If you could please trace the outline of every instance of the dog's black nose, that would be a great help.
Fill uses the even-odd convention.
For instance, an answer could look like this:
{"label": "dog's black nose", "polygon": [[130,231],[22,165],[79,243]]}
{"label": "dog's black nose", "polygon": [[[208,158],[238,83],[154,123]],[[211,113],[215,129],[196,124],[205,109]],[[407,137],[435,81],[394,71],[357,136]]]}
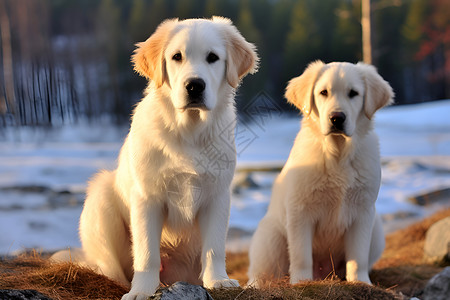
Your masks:
{"label": "dog's black nose", "polygon": [[330,121],[333,127],[333,129],[340,131],[343,131],[344,129],[344,123],[346,119],[346,115],[342,112],[332,112],[330,116]]}
{"label": "dog's black nose", "polygon": [[199,98],[201,97],[206,85],[204,80],[200,78],[191,78],[186,81],[185,86],[185,87],[190,98],[193,99]]}

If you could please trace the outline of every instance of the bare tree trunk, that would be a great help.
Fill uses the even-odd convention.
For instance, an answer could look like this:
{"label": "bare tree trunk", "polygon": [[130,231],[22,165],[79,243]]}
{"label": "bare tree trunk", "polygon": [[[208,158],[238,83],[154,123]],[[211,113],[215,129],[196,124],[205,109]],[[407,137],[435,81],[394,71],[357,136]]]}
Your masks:
{"label": "bare tree trunk", "polygon": [[372,56],[371,33],[371,13],[370,0],[362,0],[362,16],[361,21],[362,29],[363,51],[363,61],[368,64],[372,64]]}
{"label": "bare tree trunk", "polygon": [[[15,109],[15,98],[14,83],[13,62],[11,40],[10,23],[8,14],[6,10],[6,0],[0,0],[0,27],[2,43],[3,64],[3,68],[4,86],[6,99],[0,99],[0,113],[5,114],[8,108],[11,113],[14,113]],[[3,98],[3,94],[0,94],[0,97]]]}

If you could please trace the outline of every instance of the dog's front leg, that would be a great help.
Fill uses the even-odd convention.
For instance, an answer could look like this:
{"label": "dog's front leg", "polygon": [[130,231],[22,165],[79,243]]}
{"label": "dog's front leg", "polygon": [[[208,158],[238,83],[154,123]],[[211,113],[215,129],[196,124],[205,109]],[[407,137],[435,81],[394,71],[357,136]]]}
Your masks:
{"label": "dog's front leg", "polygon": [[368,275],[369,271],[369,257],[371,238],[375,217],[375,207],[371,207],[369,208],[361,211],[361,212],[347,231],[345,235],[346,268],[346,277],[347,281],[361,281],[370,284],[372,284]]}
{"label": "dog's front leg", "polygon": [[159,285],[160,280],[159,276],[160,266],[160,244],[163,221],[163,211],[160,203],[153,202],[135,192],[133,198],[130,202],[130,227],[132,238],[132,245],[134,274],[130,291],[122,297],[122,300],[140,300],[146,299],[154,293]]}
{"label": "dog's front leg", "polygon": [[296,211],[296,209],[287,212],[287,231],[288,247],[290,263],[289,271],[290,275],[290,283],[295,284],[302,280],[309,280],[313,279],[313,261],[312,252],[313,230],[313,225],[311,220],[306,216]]}
{"label": "dog's front leg", "polygon": [[239,287],[238,281],[230,279],[226,273],[225,258],[225,244],[228,224],[230,205],[230,193],[228,191],[223,193],[207,205],[199,214],[199,222],[202,241],[202,254],[201,258],[202,262],[202,278],[203,284],[206,288]]}

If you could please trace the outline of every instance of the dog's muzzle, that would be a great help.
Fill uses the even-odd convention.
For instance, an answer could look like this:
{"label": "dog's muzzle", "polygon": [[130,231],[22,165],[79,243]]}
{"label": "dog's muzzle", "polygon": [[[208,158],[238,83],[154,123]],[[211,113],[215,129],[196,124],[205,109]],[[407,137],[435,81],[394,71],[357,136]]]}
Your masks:
{"label": "dog's muzzle", "polygon": [[207,109],[207,108],[204,102],[204,93],[206,85],[205,81],[203,79],[199,78],[190,78],[185,82],[185,86],[187,94],[187,103],[185,107],[185,109],[195,109],[193,108],[202,109]]}
{"label": "dog's muzzle", "polygon": [[345,113],[341,112],[332,112],[330,115],[329,119],[331,124],[331,133],[345,133],[344,126],[344,122],[345,124],[346,117]]}

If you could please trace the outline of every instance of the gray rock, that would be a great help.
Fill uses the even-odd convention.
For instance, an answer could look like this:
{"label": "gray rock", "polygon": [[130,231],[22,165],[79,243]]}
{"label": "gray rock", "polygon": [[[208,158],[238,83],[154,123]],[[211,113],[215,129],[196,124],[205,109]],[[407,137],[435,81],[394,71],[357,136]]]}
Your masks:
{"label": "gray rock", "polygon": [[4,290],[0,290],[0,299],[9,300],[50,300],[52,299],[34,290],[20,290],[6,289]]}
{"label": "gray rock", "polygon": [[206,290],[206,289],[201,286],[196,285],[192,285],[184,282],[175,282],[174,284],[168,287],[159,288],[155,294],[148,299],[163,300],[176,300],[180,299],[189,300],[213,300],[213,299]]}
{"label": "gray rock", "polygon": [[426,234],[425,244],[424,249],[424,259],[429,262],[439,262],[449,256],[450,240],[450,216],[437,222],[430,227]]}
{"label": "gray rock", "polygon": [[442,272],[436,275],[430,279],[425,288],[422,295],[418,297],[424,300],[448,300],[450,297],[450,267],[446,267]]}

